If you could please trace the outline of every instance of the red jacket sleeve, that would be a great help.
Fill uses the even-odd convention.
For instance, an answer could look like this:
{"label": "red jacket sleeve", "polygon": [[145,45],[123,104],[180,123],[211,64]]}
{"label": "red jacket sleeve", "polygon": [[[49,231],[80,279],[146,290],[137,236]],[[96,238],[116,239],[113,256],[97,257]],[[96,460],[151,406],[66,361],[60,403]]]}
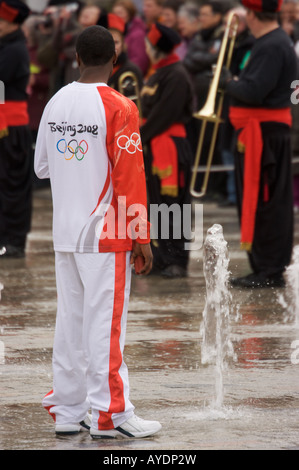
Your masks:
{"label": "red jacket sleeve", "polygon": [[101,87],[100,92],[105,109],[107,128],[107,136],[106,141],[108,156],[111,164],[112,170],[111,176],[114,190],[114,195],[117,200],[118,210],[126,214],[128,235],[138,242],[144,244],[150,242],[150,226],[147,215],[147,197],[143,153],[139,127],[139,115],[137,107],[133,102],[117,92],[108,87]]}

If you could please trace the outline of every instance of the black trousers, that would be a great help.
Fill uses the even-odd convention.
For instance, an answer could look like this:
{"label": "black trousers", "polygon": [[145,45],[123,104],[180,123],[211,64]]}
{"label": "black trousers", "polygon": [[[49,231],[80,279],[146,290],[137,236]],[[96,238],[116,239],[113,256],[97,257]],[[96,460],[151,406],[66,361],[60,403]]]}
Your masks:
{"label": "black trousers", "polygon": [[32,202],[32,189],[33,169],[32,146],[31,133],[28,126],[20,126],[16,127],[9,127],[9,136],[0,139],[0,246],[10,245],[25,248],[27,234],[30,230],[31,226]]}
{"label": "black trousers", "polygon": [[[148,200],[150,205],[148,213],[151,221],[157,220],[159,225],[153,228],[157,236],[152,241],[152,248],[154,259],[154,266],[160,269],[163,269],[170,265],[178,265],[187,269],[189,258],[189,251],[185,249],[185,243],[191,241],[186,237],[187,228],[183,226],[183,205],[191,204],[191,198],[189,190],[190,182],[192,159],[192,154],[190,145],[187,139],[176,137],[172,137],[176,145],[178,153],[178,172],[184,182],[183,185],[178,182],[179,188],[178,196],[174,197],[161,194],[161,188],[159,176],[152,174],[151,168],[152,156],[149,144],[145,151],[145,166],[147,181]],[[178,205],[179,210],[176,215],[180,214],[180,220],[174,220],[171,211],[169,211],[168,226],[169,236],[165,237],[165,230],[163,233],[163,225],[166,221],[166,217],[162,220],[164,212],[160,212],[161,216],[158,221],[156,216],[153,216],[153,205],[161,207],[164,203],[167,209],[174,205]],[[177,228],[179,226],[181,236],[177,238],[178,233]]]}
{"label": "black trousers", "polygon": [[[290,128],[285,124],[271,122],[261,124],[264,145],[262,156],[260,190],[256,216],[254,237],[252,249],[248,256],[253,272],[268,275],[281,274],[289,264],[292,256],[294,223],[293,214],[293,190],[291,160],[291,141]],[[244,154],[236,153],[235,167],[238,208],[240,219],[242,212],[243,176],[244,168]],[[263,189],[266,181],[268,182],[269,192],[269,200],[265,202]]]}

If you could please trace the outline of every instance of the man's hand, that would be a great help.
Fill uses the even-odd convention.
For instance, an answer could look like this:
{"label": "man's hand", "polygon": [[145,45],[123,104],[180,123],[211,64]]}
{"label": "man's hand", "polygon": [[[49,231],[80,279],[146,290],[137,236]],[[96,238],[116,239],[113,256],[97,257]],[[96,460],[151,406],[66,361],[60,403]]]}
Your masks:
{"label": "man's hand", "polygon": [[153,263],[153,256],[150,244],[141,244],[136,241],[133,245],[133,248],[130,260],[130,264],[134,264],[136,274],[142,274],[146,275],[150,273]]}

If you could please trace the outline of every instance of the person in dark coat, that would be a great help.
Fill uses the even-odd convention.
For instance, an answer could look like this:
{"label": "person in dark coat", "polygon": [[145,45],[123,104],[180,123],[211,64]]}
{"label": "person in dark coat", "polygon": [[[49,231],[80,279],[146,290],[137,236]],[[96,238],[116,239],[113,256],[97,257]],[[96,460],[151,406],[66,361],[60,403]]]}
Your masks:
{"label": "person in dark coat", "polygon": [[231,98],[230,119],[238,134],[237,154],[235,162],[238,204],[241,227],[241,247],[247,251],[252,271],[249,275],[232,279],[232,285],[244,287],[281,287],[285,285],[283,272],[291,260],[293,240],[293,203],[291,157],[291,130],[292,120],[290,107],[291,83],[296,78],[297,68],[297,61],[292,42],[279,25],[277,14],[281,7],[282,0],[242,0],[243,5],[247,8],[247,25],[256,39],[251,52],[250,59],[238,78],[230,80],[226,86],[226,91]]}
{"label": "person in dark coat", "polygon": [[212,0],[202,3],[200,7],[199,14],[200,21],[199,24],[200,28],[198,32],[194,37],[189,45],[188,50],[183,62],[190,75],[193,77],[197,101],[197,109],[201,109],[205,103],[207,95],[209,90],[211,78],[212,65],[216,64],[223,35],[223,17],[225,12],[224,7],[221,1]]}
{"label": "person in dark coat", "polygon": [[[164,276],[171,277],[183,277],[187,275],[187,270],[189,257],[188,252],[185,248],[186,236],[183,225],[182,218],[184,204],[190,204],[190,194],[189,190],[192,159],[191,148],[186,133],[186,125],[192,114],[192,86],[186,71],[174,50],[180,40],[178,34],[173,30],[157,22],[152,27],[147,37],[147,51],[153,65],[154,72],[144,86],[141,95],[142,109],[144,120],[141,130],[142,145],[146,148],[145,155],[145,165],[150,206],[151,221],[154,229],[152,248],[154,257],[154,268]],[[154,207],[179,208],[181,213],[171,218],[171,214],[166,214],[169,218],[169,236],[163,232],[163,225],[156,227],[152,211]],[[163,223],[167,224],[166,219],[162,213]],[[179,228],[178,234],[173,233]]]}
{"label": "person in dark coat", "polygon": [[0,79],[4,85],[5,95],[5,101],[0,106],[0,242],[1,258],[8,257],[24,257],[27,237],[31,227],[32,199],[32,145],[26,91],[30,74],[30,60],[25,38],[21,25],[29,15],[30,11],[24,3],[18,0],[0,1]]}
{"label": "person in dark coat", "polygon": [[[213,74],[212,70],[217,61],[220,48],[223,36],[223,23],[224,15],[228,8],[227,2],[216,0],[209,0],[201,3],[199,11],[199,30],[190,43],[186,54],[183,60],[183,63],[192,79],[196,98],[196,112],[202,109],[207,99]],[[217,172],[210,175],[207,191],[205,199],[218,200],[222,200],[226,192],[225,174]],[[189,136],[193,149],[194,157],[198,144],[198,136],[200,133],[202,123],[200,119],[193,118],[189,127]],[[207,158],[209,151],[212,134],[214,127],[214,123],[207,123],[205,136],[201,160],[201,164],[206,164]],[[222,163],[221,154],[216,144],[213,157],[213,164],[218,165]],[[202,185],[204,174],[199,173],[196,180],[195,189],[199,191]]]}

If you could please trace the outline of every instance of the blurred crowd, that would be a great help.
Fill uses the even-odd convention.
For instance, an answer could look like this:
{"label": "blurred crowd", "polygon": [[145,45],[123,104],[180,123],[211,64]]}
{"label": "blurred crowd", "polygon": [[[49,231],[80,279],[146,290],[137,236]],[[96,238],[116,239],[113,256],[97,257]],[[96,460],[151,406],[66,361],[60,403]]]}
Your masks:
{"label": "blurred crowd", "polygon": [[[89,0],[82,1],[50,0],[41,13],[30,6],[32,13],[23,25],[23,29],[26,35],[31,59],[31,77],[28,89],[29,99],[30,127],[35,138],[42,112],[46,103],[57,90],[79,77],[79,72],[75,57],[75,44],[78,34],[86,27],[100,23],[101,15],[111,12],[122,18],[126,26],[120,48],[137,71],[139,88],[145,84],[152,72],[148,57],[146,53],[144,40],[151,25],[157,21],[177,31],[182,40],[176,51],[191,77],[194,88],[194,111],[200,109],[205,102],[210,84],[213,65],[216,61],[222,38],[228,12],[235,8],[240,20],[232,66],[232,73],[237,76],[244,64],[254,41],[246,26],[245,11],[236,0],[202,0],[192,1],[170,0]],[[220,200],[222,205],[235,205],[235,194],[233,173],[229,171],[225,173],[214,173],[211,177],[209,197]],[[295,49],[299,58],[299,2],[295,0],[284,0],[280,16],[281,26],[293,40]],[[214,159],[215,164],[233,165],[233,158],[231,146],[231,129],[228,122],[222,126]],[[293,105],[293,147],[294,155],[299,155],[299,110]],[[194,153],[197,145],[199,123],[194,118],[189,127],[189,137]],[[294,175],[295,186],[294,207],[299,210],[299,176]]]}

